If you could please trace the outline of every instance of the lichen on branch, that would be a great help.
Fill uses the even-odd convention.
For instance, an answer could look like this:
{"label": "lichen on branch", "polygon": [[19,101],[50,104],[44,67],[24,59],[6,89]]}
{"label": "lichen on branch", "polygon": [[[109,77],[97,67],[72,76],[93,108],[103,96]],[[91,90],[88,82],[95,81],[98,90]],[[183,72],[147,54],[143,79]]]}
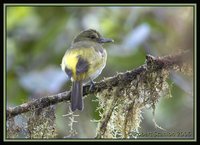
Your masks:
{"label": "lichen on branch", "polygon": [[[132,136],[134,131],[137,133],[140,126],[141,118],[141,113],[142,109],[147,105],[151,106],[155,106],[156,103],[160,97],[165,96],[169,92],[169,88],[166,80],[170,71],[164,69],[156,70],[156,71],[151,69],[155,67],[149,68],[144,66],[145,71],[136,75],[135,79],[129,82],[121,83],[117,86],[113,87],[111,86],[103,91],[98,93],[97,98],[99,98],[100,109],[104,111],[101,115],[101,119],[98,126],[96,138],[126,138],[135,137],[137,136]],[[114,99],[117,103],[113,104]]]}
{"label": "lichen on branch", "polygon": [[[134,132],[138,132],[141,120],[141,112],[144,107],[148,105],[155,109],[155,106],[159,99],[159,98],[168,94],[170,90],[167,82],[166,81],[169,75],[170,70],[181,71],[192,75],[191,66],[187,64],[188,62],[184,60],[191,53],[187,52],[182,52],[175,55],[171,55],[162,57],[154,57],[150,55],[146,55],[146,62],[138,68],[123,73],[119,73],[112,77],[106,78],[99,82],[95,83],[92,89],[90,89],[90,85],[85,85],[83,88],[83,92],[84,96],[91,94],[95,94],[99,100],[99,113],[101,118],[98,125],[97,131],[96,138],[123,138],[138,137],[133,135]],[[71,92],[67,91],[65,92],[50,96],[42,97],[39,99],[34,100],[12,108],[8,107],[6,112],[7,116],[7,121],[12,120],[12,118],[23,113],[36,111],[38,109],[43,109],[61,102],[70,100]]]}
{"label": "lichen on branch", "polygon": [[[97,93],[97,97],[99,100],[99,105],[98,110],[101,110],[100,115],[101,118],[98,125],[96,138],[128,138],[137,137],[138,130],[140,126],[141,118],[141,113],[143,108],[148,105],[153,108],[153,115],[155,115],[155,107],[160,97],[168,95],[170,96],[170,90],[167,80],[171,69],[176,70],[181,70],[185,66],[182,60],[186,54],[182,53],[182,55],[170,56],[156,58],[150,55],[146,55],[146,64],[137,69],[132,72],[126,72],[126,77],[124,77],[124,74],[119,74],[116,76],[116,80],[118,83],[118,85],[108,84],[106,89],[102,91]],[[161,129],[156,123],[154,119],[155,126]],[[117,103],[113,104],[114,99]],[[134,74],[133,77],[130,75]],[[106,82],[108,80],[103,80]],[[127,79],[127,81],[123,80]]]}

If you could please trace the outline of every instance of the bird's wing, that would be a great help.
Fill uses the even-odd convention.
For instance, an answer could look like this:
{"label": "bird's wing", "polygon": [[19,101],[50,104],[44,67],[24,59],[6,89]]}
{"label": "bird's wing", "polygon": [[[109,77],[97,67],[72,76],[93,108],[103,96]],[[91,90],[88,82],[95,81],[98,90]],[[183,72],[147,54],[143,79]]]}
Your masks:
{"label": "bird's wing", "polygon": [[78,56],[78,61],[76,65],[76,75],[78,75],[82,73],[87,72],[89,68],[89,64],[87,60],[82,58],[81,56]]}

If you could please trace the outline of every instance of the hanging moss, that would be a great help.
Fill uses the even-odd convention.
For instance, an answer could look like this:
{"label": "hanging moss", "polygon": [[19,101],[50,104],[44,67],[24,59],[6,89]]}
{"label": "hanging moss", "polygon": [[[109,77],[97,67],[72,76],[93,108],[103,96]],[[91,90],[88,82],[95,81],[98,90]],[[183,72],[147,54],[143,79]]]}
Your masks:
{"label": "hanging moss", "polygon": [[[101,92],[97,93],[97,97],[99,100],[99,105],[98,110],[100,110],[99,115],[100,113],[101,120],[99,123],[97,131],[97,138],[128,138],[137,137],[138,129],[139,129],[142,117],[141,113],[143,108],[147,105],[151,105],[154,111],[155,106],[158,101],[160,97],[165,96],[170,92],[168,84],[166,80],[169,74],[169,71],[162,69],[158,70],[157,66],[152,63],[150,67],[145,66],[146,71],[137,75],[133,81],[119,84],[117,87],[107,86],[108,88]],[[156,67],[156,71],[154,71],[155,69]]]}

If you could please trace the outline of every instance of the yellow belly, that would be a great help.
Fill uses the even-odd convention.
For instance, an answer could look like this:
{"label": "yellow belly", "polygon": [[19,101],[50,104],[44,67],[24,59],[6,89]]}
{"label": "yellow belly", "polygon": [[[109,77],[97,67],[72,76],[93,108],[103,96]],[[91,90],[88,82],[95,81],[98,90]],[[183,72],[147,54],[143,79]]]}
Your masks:
{"label": "yellow belly", "polygon": [[[63,71],[65,67],[72,71],[72,75],[71,79],[72,81],[77,80],[77,81],[82,80],[85,82],[89,81],[89,79],[95,79],[101,72],[105,66],[106,64],[107,55],[105,50],[101,49],[104,51],[98,51],[96,50],[92,47],[88,48],[74,49],[69,49],[65,54],[63,58],[61,66],[62,66]],[[79,56],[85,60],[89,63],[89,67],[87,71],[77,75],[76,70],[76,68],[78,61]]]}

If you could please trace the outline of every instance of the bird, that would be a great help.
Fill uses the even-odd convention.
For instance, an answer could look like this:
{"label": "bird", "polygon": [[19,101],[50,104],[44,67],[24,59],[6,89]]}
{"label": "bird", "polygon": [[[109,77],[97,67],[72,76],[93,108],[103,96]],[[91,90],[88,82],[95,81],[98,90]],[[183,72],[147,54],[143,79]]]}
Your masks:
{"label": "bird", "polygon": [[81,31],[73,40],[70,47],[66,51],[62,59],[61,65],[61,69],[65,72],[70,79],[72,83],[70,102],[71,102],[71,111],[74,111],[73,112],[77,110],[83,111],[84,105],[83,98],[82,100],[83,94],[83,85],[89,83],[93,84],[93,80],[99,76],[104,68],[106,64],[107,58],[107,53],[103,46],[104,43],[114,42],[114,40],[109,38],[104,38],[97,30],[93,29],[86,29],[88,30]]}

